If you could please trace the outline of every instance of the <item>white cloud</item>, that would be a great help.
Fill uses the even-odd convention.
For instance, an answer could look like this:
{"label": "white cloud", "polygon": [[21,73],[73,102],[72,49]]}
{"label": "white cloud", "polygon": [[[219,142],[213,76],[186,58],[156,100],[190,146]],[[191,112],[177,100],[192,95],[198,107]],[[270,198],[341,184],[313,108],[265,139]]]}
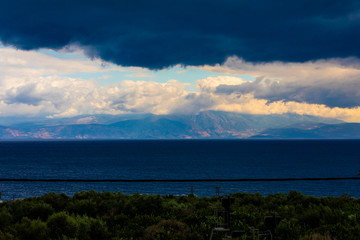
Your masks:
{"label": "white cloud", "polygon": [[155,74],[143,72],[137,72],[135,73],[130,74],[126,75],[129,77],[144,78],[154,78],[155,76]]}
{"label": "white cloud", "polygon": [[263,63],[250,63],[235,57],[230,57],[223,65],[207,66],[201,67],[202,69],[221,73],[250,75],[259,79],[254,82],[249,82],[235,86],[227,86],[226,84],[217,88],[218,93],[228,94],[233,93],[245,94],[252,93],[258,99],[265,99],[271,101],[293,101],[301,103],[322,104],[331,107],[341,107],[350,108],[360,106],[360,59],[352,58],[323,60],[301,63],[285,63],[281,62]]}
{"label": "white cloud", "polygon": [[96,122],[96,117],[92,116],[88,116],[88,117],[81,118],[76,120],[76,123],[79,124],[88,124]]}
{"label": "white cloud", "polygon": [[167,114],[182,101],[188,93],[185,89],[186,84],[174,80],[170,80],[165,83],[159,83],[151,81],[150,82],[142,81],[134,81],[128,80],[115,84],[102,86],[99,90],[99,94],[102,102],[107,103],[105,108],[107,113],[141,112],[142,113],[150,112],[156,114]]}
{"label": "white cloud", "polygon": [[80,72],[86,72],[91,73],[103,71],[114,70],[120,70],[122,69],[112,64],[105,69],[102,64],[102,61],[94,59],[95,60],[85,59],[64,59],[50,55],[39,52],[33,51],[28,51],[18,50],[10,48],[0,48],[0,69],[2,73],[9,74],[19,76],[26,76],[30,74],[34,75],[35,74],[39,75],[50,74],[66,74]]}
{"label": "white cloud", "polygon": [[200,80],[196,81],[196,86],[200,91],[205,92],[212,92],[216,91],[216,88],[221,85],[233,86],[234,85],[240,85],[246,82],[242,79],[237,77],[227,76],[219,76],[217,77],[210,77]]}
{"label": "white cloud", "polygon": [[[7,48],[0,48],[0,116],[33,116],[66,117],[87,114],[95,114],[150,113],[158,114],[179,113],[194,113],[205,110],[215,110],[230,111],[254,114],[269,114],[294,113],[337,118],[347,121],[360,122],[360,108],[332,107],[314,102],[299,101],[312,96],[310,92],[319,89],[317,96],[324,98],[320,93],[333,90],[332,97],[338,93],[342,96],[347,94],[352,99],[357,99],[355,95],[360,91],[357,84],[360,74],[356,59],[347,59],[288,64],[284,63],[253,64],[231,57],[224,65],[204,66],[203,69],[224,73],[237,74],[245,74],[258,77],[256,81],[247,81],[238,77],[226,76],[210,77],[197,80],[196,85],[198,91],[193,92],[186,89],[187,84],[171,79],[164,83],[153,81],[142,81],[126,80],[111,84],[101,85],[94,79],[90,80],[66,76],[63,74],[80,73],[102,73],[105,79],[108,75],[105,71],[124,71],[125,68],[110,65],[104,68],[101,62],[89,60],[85,58],[63,58],[33,51],[26,52]],[[133,73],[145,73],[149,70],[137,68],[126,68],[126,71]],[[82,118],[79,123],[91,122],[91,118]],[[289,97],[285,101],[275,96]],[[298,101],[290,99],[295,97],[299,97]],[[303,90],[298,93],[294,90]],[[346,97],[342,98],[348,101]]]}
{"label": "white cloud", "polygon": [[252,114],[273,114],[294,113],[302,115],[310,115],[330,118],[334,118],[350,122],[360,122],[360,107],[352,108],[337,108],[339,107],[332,108],[319,104],[315,104],[301,103],[290,101],[289,102],[279,101],[269,103],[269,101],[262,99],[257,99],[251,94],[241,95],[232,94],[224,96],[214,95],[214,97],[216,104],[211,108],[215,110],[238,112]]}
{"label": "white cloud", "polygon": [[222,64],[217,64],[213,66],[206,65],[201,67],[194,67],[210,71],[220,73],[235,75],[235,74],[246,75],[250,75],[256,77],[262,77],[270,79],[275,79],[290,82],[312,83],[315,81],[337,81],[341,79],[345,81],[356,79],[360,76],[360,59],[354,58],[336,59],[320,60],[301,63],[269,62],[271,63],[255,63],[247,62],[242,59],[235,57],[230,57]]}

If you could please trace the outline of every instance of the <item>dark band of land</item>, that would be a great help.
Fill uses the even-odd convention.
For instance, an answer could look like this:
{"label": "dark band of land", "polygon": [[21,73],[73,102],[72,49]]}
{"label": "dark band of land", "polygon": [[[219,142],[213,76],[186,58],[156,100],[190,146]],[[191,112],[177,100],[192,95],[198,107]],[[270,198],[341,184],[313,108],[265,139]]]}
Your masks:
{"label": "dark band of land", "polygon": [[24,178],[18,179],[4,178],[0,178],[0,182],[270,182],[293,181],[324,181],[347,180],[360,180],[360,177],[330,177],[326,178],[281,178],[251,179],[192,179],[34,179]]}

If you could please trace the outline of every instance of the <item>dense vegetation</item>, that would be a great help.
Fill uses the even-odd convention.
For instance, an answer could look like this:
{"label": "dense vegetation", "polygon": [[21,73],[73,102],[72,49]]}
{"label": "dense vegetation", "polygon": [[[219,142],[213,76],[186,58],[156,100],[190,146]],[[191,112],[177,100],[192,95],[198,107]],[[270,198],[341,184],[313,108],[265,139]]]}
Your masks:
{"label": "dense vegetation", "polygon": [[[64,194],[49,193],[43,196],[14,201],[10,201],[0,204],[0,240],[7,239],[77,239],[81,240],[100,239],[208,239],[217,220],[213,217],[214,209],[222,209],[219,197],[174,196],[144,195],[139,194],[127,195],[122,193],[89,191],[76,193],[72,198]],[[331,197],[318,198],[301,194],[297,192],[291,192],[287,194],[278,194],[263,196],[259,194],[238,193],[230,195],[236,200],[231,207],[232,229],[245,230],[245,234],[241,239],[252,239],[252,232],[249,227],[263,228],[264,216],[276,214],[283,217],[276,230],[279,239],[287,240],[296,239],[332,239],[343,240],[360,239],[360,200],[345,195],[337,198]],[[215,235],[219,239],[220,235]]]}

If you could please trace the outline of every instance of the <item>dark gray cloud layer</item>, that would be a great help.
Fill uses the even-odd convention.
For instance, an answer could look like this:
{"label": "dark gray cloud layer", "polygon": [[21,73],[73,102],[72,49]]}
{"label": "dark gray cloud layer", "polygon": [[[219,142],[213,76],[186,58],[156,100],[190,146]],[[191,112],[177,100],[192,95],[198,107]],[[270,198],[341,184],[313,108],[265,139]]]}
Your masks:
{"label": "dark gray cloud layer", "polygon": [[264,80],[263,78],[258,78],[256,81],[234,86],[235,85],[221,85],[216,88],[216,93],[221,94],[229,94],[233,93],[238,94],[245,94],[252,93],[256,99],[265,99],[271,102],[280,101],[286,101],[304,102],[314,104],[323,104],[330,107],[345,107],[350,108],[360,106],[360,81],[357,80],[349,81],[345,84],[343,82],[339,81],[317,83],[315,82],[311,85],[306,85],[296,82],[280,82],[268,80]]}
{"label": "dark gray cloud layer", "polygon": [[140,66],[152,68],[160,68],[176,64],[195,65],[222,63],[228,56],[236,55],[248,61],[304,61],[323,58],[355,56],[360,57],[360,1],[354,0],[333,1],[329,0],[276,1],[260,0],[223,0],[219,1],[203,0],[184,0],[180,1],[158,0],[149,1],[141,0],[73,0],[69,1],[63,0],[6,0],[1,2],[0,11],[0,39],[3,43],[13,45],[22,49],[35,49],[43,47],[57,49],[72,43],[79,44],[86,47],[88,55],[126,66]]}

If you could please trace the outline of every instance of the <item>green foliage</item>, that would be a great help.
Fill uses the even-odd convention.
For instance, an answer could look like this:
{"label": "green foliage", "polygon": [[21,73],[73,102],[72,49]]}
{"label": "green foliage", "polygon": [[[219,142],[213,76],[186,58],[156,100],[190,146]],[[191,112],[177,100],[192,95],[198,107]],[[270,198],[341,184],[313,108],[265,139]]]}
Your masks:
{"label": "green foliage", "polygon": [[16,228],[19,238],[19,239],[30,240],[44,240],[49,239],[48,230],[46,223],[41,221],[42,220],[30,220],[29,218],[25,217],[21,220],[21,222],[15,225],[15,230]]}
{"label": "green foliage", "polygon": [[65,236],[71,238],[75,238],[79,227],[77,222],[75,218],[70,216],[65,212],[58,212],[49,217],[48,221],[47,222],[47,226],[49,229],[50,233],[50,237],[53,239],[62,239],[64,235]]}
{"label": "green foliage", "polygon": [[277,230],[277,234],[279,238],[279,239],[290,240],[297,240],[302,234],[302,229],[299,223],[296,219],[283,219],[279,224],[276,230]]}
{"label": "green foliage", "polygon": [[310,235],[308,235],[306,236],[301,238],[300,240],[336,240],[334,239],[330,236],[326,234],[327,235],[321,235],[317,233],[314,234]]}
{"label": "green foliage", "polygon": [[11,213],[9,212],[8,208],[4,206],[0,210],[0,229],[4,229],[7,226],[11,225],[11,224],[13,221],[13,217]]}
{"label": "green foliage", "polygon": [[39,218],[46,222],[47,217],[54,213],[54,210],[51,205],[47,204],[48,203],[33,201],[33,199],[25,199],[27,200],[19,201],[15,201],[11,203],[11,210],[12,215],[15,220],[16,221],[20,221],[23,217],[27,217],[31,219],[35,219]]}
{"label": "green foliage", "polygon": [[0,240],[13,240],[17,239],[11,234],[9,233],[3,233],[1,230],[0,232]]}
{"label": "green foliage", "polygon": [[58,212],[59,211],[63,211],[70,200],[70,197],[64,194],[65,193],[57,194],[51,191],[51,193],[44,195],[37,200],[39,200],[49,204]]}
{"label": "green foliage", "polygon": [[102,239],[104,240],[109,239],[109,234],[108,232],[106,223],[100,219],[88,218],[90,217],[84,216],[78,216],[75,218],[78,225],[77,238],[80,240],[93,240]]}
{"label": "green foliage", "polygon": [[82,215],[88,215],[86,216],[96,217],[97,213],[96,211],[97,207],[97,203],[91,199],[80,199],[82,200],[72,201],[70,202],[67,207],[67,211],[71,213]]}
{"label": "green foliage", "polygon": [[[121,193],[88,191],[75,193],[72,198],[63,194],[50,193],[43,196],[16,201],[5,202],[0,204],[0,240],[27,239],[70,239],[83,240],[102,239],[106,240],[127,239],[208,239],[212,229],[216,226],[217,220],[214,216],[214,209],[222,209],[219,197],[174,196],[146,195],[139,194],[127,195]],[[252,239],[251,226],[264,231],[264,216],[276,214],[282,216],[282,221],[277,225],[276,234],[278,240],[334,240],[351,240],[360,239],[360,200],[349,196],[316,198],[293,191],[286,194],[281,193],[265,196],[260,194],[236,193],[230,196],[236,199],[231,208],[232,230],[246,230],[243,239]]]}
{"label": "green foliage", "polygon": [[149,227],[146,230],[143,239],[146,240],[170,240],[168,239],[177,240],[190,240],[192,239],[197,240],[201,238],[199,235],[192,233],[189,227],[183,223],[173,220],[163,220],[157,224]]}

